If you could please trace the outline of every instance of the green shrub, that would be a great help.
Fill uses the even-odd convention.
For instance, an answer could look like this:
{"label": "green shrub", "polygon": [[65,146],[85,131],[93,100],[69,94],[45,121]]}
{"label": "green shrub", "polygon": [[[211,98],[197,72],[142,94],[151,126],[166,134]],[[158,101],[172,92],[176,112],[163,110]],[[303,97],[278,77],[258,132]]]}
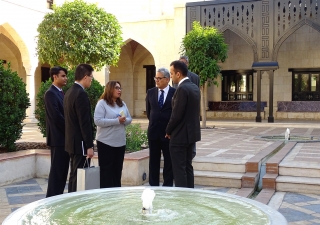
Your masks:
{"label": "green shrub", "polygon": [[[37,95],[37,108],[35,111],[35,116],[38,120],[38,126],[40,130],[44,137],[46,137],[46,115],[45,110],[44,95],[52,83],[51,79],[47,80],[49,81],[43,82],[42,81],[41,86],[39,91]],[[94,80],[93,80],[91,84],[90,88],[86,89],[86,91],[88,94],[91,105],[91,111],[93,117],[93,115],[96,104],[100,97],[103,92],[104,88],[98,81]],[[67,90],[73,85],[75,80],[74,77],[74,71],[68,71],[68,75],[67,76],[68,78],[67,85],[63,87],[63,91],[66,93]],[[94,127],[96,127],[94,123]]]}
{"label": "green shrub", "polygon": [[127,126],[126,127],[126,149],[131,152],[142,150],[141,149],[144,144],[146,146],[148,142],[147,137],[147,131],[142,130],[140,126],[140,124],[131,124]]}
{"label": "green shrub", "polygon": [[0,146],[4,147],[8,150],[11,151],[15,150],[15,141],[21,137],[23,127],[22,123],[26,116],[26,110],[30,105],[30,101],[28,97],[28,93],[26,91],[26,85],[18,75],[17,72],[12,71],[9,63],[6,69],[1,60],[0,63],[0,102],[0,108],[1,112],[0,121]]}

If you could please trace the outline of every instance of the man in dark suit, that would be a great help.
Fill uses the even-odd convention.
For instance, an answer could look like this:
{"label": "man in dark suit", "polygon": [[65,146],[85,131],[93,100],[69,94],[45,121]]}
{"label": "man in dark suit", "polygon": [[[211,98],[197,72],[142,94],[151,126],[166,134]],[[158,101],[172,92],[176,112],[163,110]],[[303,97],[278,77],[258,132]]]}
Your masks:
{"label": "man in dark suit", "polygon": [[146,102],[146,108],[147,116],[149,120],[148,132],[149,154],[149,184],[152,186],[159,186],[160,161],[161,159],[161,149],[164,158],[163,179],[163,186],[173,186],[173,176],[171,160],[169,149],[169,139],[165,138],[165,130],[170,118],[172,110],[171,102],[175,89],[169,86],[170,76],[169,71],[165,68],[159,68],[154,79],[156,83],[156,87],[152,88],[147,91]]}
{"label": "man in dark suit", "polygon": [[[87,64],[81,64],[77,66],[75,73],[75,84],[69,88],[64,98],[65,131],[66,134],[65,147],[70,156],[70,162],[71,168],[68,188],[68,192],[75,192],[77,184],[77,168],[83,168],[87,157],[89,159],[93,157],[94,153],[93,148],[93,127],[90,101],[87,94],[84,89],[90,87],[93,79],[93,69],[91,65]],[[87,163],[84,167],[88,167]]]}
{"label": "man in dark suit", "polygon": [[[188,71],[187,75],[191,82],[197,85],[199,89],[200,83],[200,79],[198,75],[194,73],[189,70]],[[189,63],[189,59],[188,56],[180,56],[180,57],[179,61],[183,62],[188,68]],[[193,159],[196,155],[196,144],[194,144],[193,149],[192,157]],[[176,88],[177,88],[178,84],[173,84],[173,87]]]}
{"label": "man in dark suit", "polygon": [[[191,82],[195,84],[199,87],[200,85],[200,79],[198,75],[194,73],[189,70],[188,71],[187,75]],[[188,68],[189,62],[189,60],[187,56],[181,56],[179,60],[180,61],[184,62]],[[176,88],[177,88],[178,84],[174,84],[173,82],[173,87]]]}
{"label": "man in dark suit", "polygon": [[62,87],[66,85],[67,81],[67,70],[59,66],[55,66],[50,69],[50,76],[52,81],[52,85],[50,87],[46,92],[44,96],[45,107],[46,113],[46,135],[47,145],[50,146],[51,152],[51,164],[48,182],[46,197],[49,197],[61,194],[63,194],[66,183],[69,166],[69,156],[65,149],[65,121],[64,116],[63,101],[64,95],[62,89]]}
{"label": "man in dark suit", "polygon": [[198,87],[190,81],[187,75],[188,70],[186,65],[182,62],[177,60],[172,62],[170,65],[170,72],[172,81],[178,84],[178,88],[176,90],[172,100],[172,113],[166,129],[166,137],[170,139],[170,153],[172,162],[173,172],[176,187],[185,187],[194,188],[194,177],[192,163],[192,152],[194,144],[201,139],[199,118],[200,106],[200,91]]}

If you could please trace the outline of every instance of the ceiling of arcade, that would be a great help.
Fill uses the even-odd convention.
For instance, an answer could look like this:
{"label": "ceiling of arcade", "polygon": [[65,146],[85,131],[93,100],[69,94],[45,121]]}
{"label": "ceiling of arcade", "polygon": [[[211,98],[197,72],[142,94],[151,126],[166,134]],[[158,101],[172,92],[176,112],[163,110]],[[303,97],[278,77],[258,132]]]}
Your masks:
{"label": "ceiling of arcade", "polygon": [[[16,31],[7,23],[0,25],[0,43],[3,47],[1,52],[3,53],[1,54],[8,54],[9,50],[14,56],[19,64],[19,67],[30,68],[30,59],[28,50],[25,44],[22,39]],[[18,72],[25,74],[23,75],[25,75],[27,71],[24,69]]]}

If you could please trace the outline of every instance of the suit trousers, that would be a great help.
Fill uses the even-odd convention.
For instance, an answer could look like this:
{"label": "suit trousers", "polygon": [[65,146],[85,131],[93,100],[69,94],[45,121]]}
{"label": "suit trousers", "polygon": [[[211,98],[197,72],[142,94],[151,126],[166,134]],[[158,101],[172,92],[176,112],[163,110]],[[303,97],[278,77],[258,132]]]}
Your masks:
{"label": "suit trousers", "polygon": [[163,186],[173,186],[173,175],[171,159],[169,149],[169,141],[163,141],[160,139],[156,139],[158,140],[148,140],[149,148],[149,182],[150,186],[159,186],[160,163],[161,159],[161,149],[163,156],[164,160],[163,177]]}
{"label": "suit trousers", "polygon": [[51,146],[51,164],[49,176],[48,181],[48,185],[47,190],[46,197],[49,197],[61,194],[63,194],[65,188],[69,167],[69,163],[70,159],[69,155],[65,150],[64,146],[56,146],[58,147]]}
{"label": "suit trousers", "polygon": [[172,162],[173,174],[175,182],[175,186],[178,187],[183,187],[194,188],[194,176],[192,162],[192,154],[194,146],[194,143],[188,144],[171,144],[170,142],[170,153]]}
{"label": "suit trousers", "polygon": [[100,187],[103,188],[117,187],[121,187],[121,180],[123,165],[125,150],[125,146],[117,147],[113,147],[103,143],[99,141],[97,141],[98,154],[98,158],[100,170]]}
{"label": "suit trousers", "polygon": [[192,160],[196,155],[196,143],[193,143],[195,144],[191,147],[193,148],[192,153]]}
{"label": "suit trousers", "polygon": [[[70,167],[71,165],[70,174],[68,188],[68,193],[75,192],[77,191],[77,169],[80,168],[87,168],[89,165],[87,165],[86,160],[86,156],[84,156],[81,154],[70,154]],[[90,164],[91,160],[92,159],[88,159],[89,164]]]}

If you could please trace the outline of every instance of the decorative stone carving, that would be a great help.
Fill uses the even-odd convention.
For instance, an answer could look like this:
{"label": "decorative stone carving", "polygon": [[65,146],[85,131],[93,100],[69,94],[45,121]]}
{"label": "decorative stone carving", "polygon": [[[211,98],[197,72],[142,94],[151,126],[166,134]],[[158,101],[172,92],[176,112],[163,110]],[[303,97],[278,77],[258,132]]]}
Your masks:
{"label": "decorative stone carving", "polygon": [[283,42],[292,34],[297,30],[302,27],[302,26],[307,25],[313,28],[319,32],[320,32],[320,24],[314,22],[308,19],[304,19],[300,21],[296,24],[285,32],[278,41],[275,45],[272,58],[272,61],[277,61],[277,58],[279,50]]}
{"label": "decorative stone carving", "polygon": [[251,47],[253,51],[254,59],[254,61],[258,61],[258,52],[256,44],[250,37],[246,35],[235,27],[229,24],[226,25],[220,29],[220,32],[224,32],[229,29],[231,31],[237,34],[238,35],[248,43]]}
{"label": "decorative stone carving", "polygon": [[262,46],[261,44],[262,50],[262,59],[268,59],[269,57],[269,51],[270,53],[269,45],[270,41],[269,40],[270,29],[270,25],[269,0],[264,0],[262,1],[261,12],[261,38]]}

